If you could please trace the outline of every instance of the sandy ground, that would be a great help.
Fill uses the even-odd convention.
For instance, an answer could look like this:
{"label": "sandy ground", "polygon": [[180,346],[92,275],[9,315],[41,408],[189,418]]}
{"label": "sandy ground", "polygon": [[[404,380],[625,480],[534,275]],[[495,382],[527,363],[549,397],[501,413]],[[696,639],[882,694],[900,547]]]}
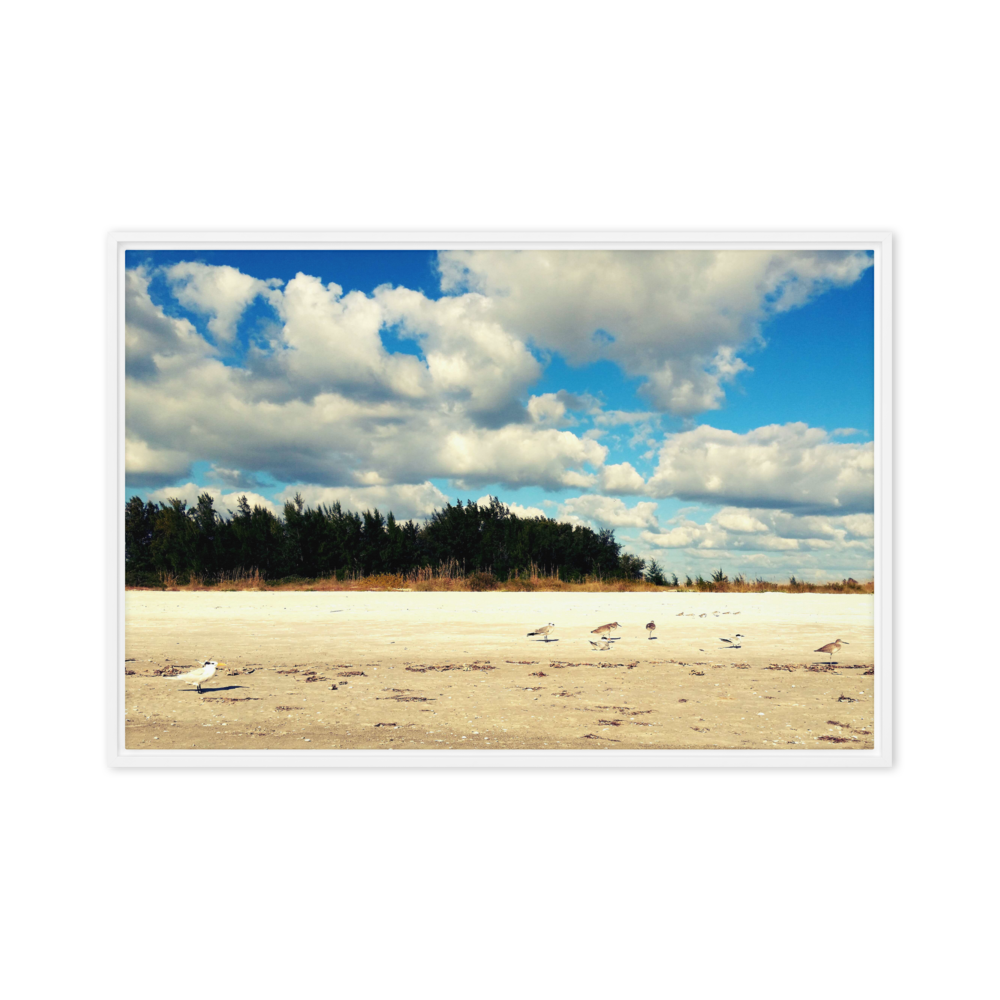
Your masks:
{"label": "sandy ground", "polygon": [[[126,593],[126,745],[127,749],[484,748],[512,749],[869,748],[873,747],[873,598],[867,595],[331,592],[130,592]],[[163,675],[210,657],[226,663],[199,693]],[[607,653],[592,650],[590,629],[612,620],[622,623]],[[832,659],[811,651],[837,638],[848,641]],[[556,623],[548,642],[525,635],[548,621]],[[655,639],[647,638],[645,623],[656,620]],[[740,649],[724,648],[738,632]]]}

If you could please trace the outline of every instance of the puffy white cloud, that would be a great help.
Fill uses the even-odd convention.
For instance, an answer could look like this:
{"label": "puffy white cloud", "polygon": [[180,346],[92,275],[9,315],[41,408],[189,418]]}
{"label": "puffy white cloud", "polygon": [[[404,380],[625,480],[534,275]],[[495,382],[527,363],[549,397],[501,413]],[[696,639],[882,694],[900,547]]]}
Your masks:
{"label": "puffy white cloud", "polygon": [[258,477],[252,474],[248,474],[240,470],[227,468],[217,465],[212,465],[208,473],[209,478],[233,489],[252,489],[261,485]]}
{"label": "puffy white cloud", "polygon": [[191,462],[190,458],[185,452],[163,448],[152,448],[144,441],[131,437],[126,434],[124,456],[130,484],[141,485],[157,483],[178,478],[188,473]]}
{"label": "puffy white cloud", "polygon": [[238,322],[246,308],[258,295],[268,296],[277,307],[280,303],[280,295],[271,296],[271,290],[281,283],[274,279],[265,282],[245,274],[230,265],[208,265],[198,262],[179,262],[165,269],[165,275],[178,302],[192,311],[209,317],[208,328],[218,341],[228,342],[234,339]]}
{"label": "puffy white cloud", "polygon": [[725,393],[724,384],[730,382],[740,371],[749,370],[747,364],[735,356],[733,347],[722,347],[709,362],[700,357],[688,363],[665,363],[650,372],[647,381],[641,391],[653,404],[673,413],[681,415],[689,415],[720,408]]}
{"label": "puffy white cloud", "polygon": [[642,494],[646,492],[646,484],[642,477],[629,462],[602,466],[600,470],[600,487],[603,493],[625,495],[631,495]]}
{"label": "puffy white cloud", "polygon": [[684,513],[678,514],[667,527],[641,531],[640,540],[646,547],[642,554],[666,563],[674,572],[694,574],[723,566],[730,575],[740,572],[749,575],[796,574],[814,579],[839,579],[850,574],[860,579],[870,577],[874,562],[874,517],[868,513],[841,516],[799,515],[781,510],[726,507],[704,523],[697,522]]}
{"label": "puffy white cloud", "polygon": [[[525,506],[515,503],[503,501],[505,505],[511,513],[518,517],[528,519],[549,516],[541,508],[530,506]],[[489,507],[492,499],[491,495],[487,495],[479,498],[476,502],[478,507]]]}
{"label": "puffy white cloud", "polygon": [[384,516],[392,511],[397,520],[424,519],[436,509],[443,507],[449,499],[430,482],[415,484],[381,485],[336,488],[327,488],[311,485],[290,486],[277,495],[282,504],[300,494],[308,506],[330,505],[339,502],[344,510],[361,511],[378,509]]}
{"label": "puffy white cloud", "polygon": [[531,396],[526,409],[534,422],[541,424],[558,427],[575,422],[573,418],[567,416],[567,404],[564,398],[565,393],[546,393],[539,396]]}
{"label": "puffy white cloud", "polygon": [[646,377],[643,393],[656,408],[687,416],[720,406],[725,384],[747,366],[735,353],[757,337],[760,323],[775,314],[802,305],[828,288],[851,285],[871,263],[866,253],[849,251],[746,251],[454,250],[439,254],[443,290],[478,292],[489,298],[490,313],[508,330],[542,348],[557,351],[575,365],[606,359],[615,362],[629,375]]}
{"label": "puffy white cloud", "polygon": [[473,428],[448,434],[436,445],[431,441],[427,458],[437,470],[430,475],[449,477],[461,484],[499,482],[506,486],[536,485],[549,489],[590,486],[597,477],[583,467],[589,464],[598,468],[603,462],[608,450],[594,440],[578,437],[570,432],[519,425],[509,425],[496,430]]}
{"label": "puffy white cloud", "polygon": [[874,514],[863,514],[849,515],[839,519],[849,537],[861,539],[874,539],[875,533],[875,521]]}
{"label": "puffy white cloud", "polygon": [[303,398],[316,393],[349,392],[355,397],[425,399],[431,391],[431,380],[426,367],[418,358],[405,354],[391,354],[385,350],[379,333],[386,318],[379,303],[360,292],[351,292],[344,296],[341,287],[331,282],[325,286],[320,279],[299,272],[284,288],[281,311],[285,321],[271,364],[261,366],[266,374],[279,374],[286,385]]}
{"label": "puffy white cloud", "polygon": [[716,515],[714,520],[717,525],[727,532],[739,534],[753,534],[764,533],[768,531],[768,526],[758,518],[753,516],[749,511],[736,509],[727,509]]}
{"label": "puffy white cloud", "polygon": [[574,524],[584,524],[602,528],[642,527],[647,528],[657,525],[657,504],[653,502],[640,502],[630,508],[619,498],[590,494],[567,499],[560,505],[557,517],[558,520]]}
{"label": "puffy white cloud", "polygon": [[147,497],[154,502],[165,502],[174,498],[184,500],[189,508],[195,506],[200,495],[206,493],[215,501],[215,510],[224,515],[235,513],[240,497],[245,496],[251,507],[260,506],[277,515],[281,513],[281,507],[269,499],[257,493],[246,491],[239,491],[224,493],[218,488],[213,486],[199,486],[192,481],[180,486],[170,486],[150,492]]}
{"label": "puffy white cloud", "polygon": [[189,321],[167,316],[161,307],[153,303],[149,295],[150,273],[142,267],[125,271],[124,293],[125,303],[125,329],[124,333],[127,375],[132,380],[150,379],[156,376],[159,362],[169,359],[181,358],[198,361],[213,353],[213,349],[201,336]]}
{"label": "puffy white cloud", "polygon": [[702,425],[692,430],[669,435],[660,450],[657,468],[647,484],[647,492],[654,497],[678,496],[685,499],[747,507],[795,508],[803,512],[859,512],[872,510],[874,491],[874,448],[872,443],[834,443],[824,430],[799,423],[761,427],[742,434]]}
{"label": "puffy white cloud", "polygon": [[521,417],[520,397],[542,374],[542,366],[521,340],[510,334],[491,314],[490,303],[480,295],[472,294],[445,297],[437,300],[428,299],[422,293],[405,288],[385,286],[376,290],[374,300],[382,310],[385,324],[398,325],[401,334],[417,340],[426,359],[427,370],[435,393],[460,402],[466,411],[492,427]]}

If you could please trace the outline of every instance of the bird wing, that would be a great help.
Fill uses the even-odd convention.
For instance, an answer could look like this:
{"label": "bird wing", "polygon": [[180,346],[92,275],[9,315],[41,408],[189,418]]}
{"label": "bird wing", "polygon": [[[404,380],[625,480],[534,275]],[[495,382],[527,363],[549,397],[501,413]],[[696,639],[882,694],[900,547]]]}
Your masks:
{"label": "bird wing", "polygon": [[169,679],[176,680],[187,680],[204,679],[205,673],[205,667],[200,667],[175,676]]}

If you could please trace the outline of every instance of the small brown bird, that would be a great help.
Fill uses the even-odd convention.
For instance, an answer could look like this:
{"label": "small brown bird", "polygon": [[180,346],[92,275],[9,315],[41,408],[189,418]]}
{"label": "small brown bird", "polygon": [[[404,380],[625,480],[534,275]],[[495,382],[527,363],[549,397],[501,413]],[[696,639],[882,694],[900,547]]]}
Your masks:
{"label": "small brown bird", "polygon": [[548,633],[555,627],[553,623],[548,623],[547,625],[540,627],[534,631],[527,634],[529,636],[542,636],[544,641],[550,641],[548,638]]}
{"label": "small brown bird", "polygon": [[653,633],[656,628],[655,621],[651,621],[646,624],[646,629],[648,633],[648,638],[651,639],[653,638]]}
{"label": "small brown bird", "polygon": [[839,650],[842,644],[850,644],[847,642],[839,639],[834,642],[829,643],[815,650],[815,652],[826,653],[830,654],[830,660],[832,663],[832,653]]}
{"label": "small brown bird", "polygon": [[592,634],[600,634],[606,636],[614,629],[620,628],[619,623],[615,622],[607,623],[592,630]]}

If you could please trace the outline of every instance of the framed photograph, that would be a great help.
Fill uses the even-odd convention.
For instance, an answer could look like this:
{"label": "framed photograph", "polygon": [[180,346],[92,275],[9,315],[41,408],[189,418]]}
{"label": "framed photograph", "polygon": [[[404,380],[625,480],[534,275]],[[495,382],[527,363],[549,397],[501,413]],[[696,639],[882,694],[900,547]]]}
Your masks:
{"label": "framed photograph", "polygon": [[344,233],[116,233],[109,238],[109,390],[108,755],[114,766],[889,766],[892,746],[891,237],[885,233]]}

